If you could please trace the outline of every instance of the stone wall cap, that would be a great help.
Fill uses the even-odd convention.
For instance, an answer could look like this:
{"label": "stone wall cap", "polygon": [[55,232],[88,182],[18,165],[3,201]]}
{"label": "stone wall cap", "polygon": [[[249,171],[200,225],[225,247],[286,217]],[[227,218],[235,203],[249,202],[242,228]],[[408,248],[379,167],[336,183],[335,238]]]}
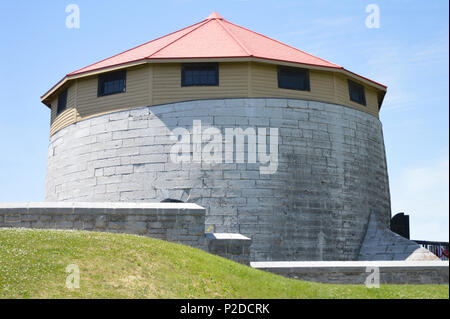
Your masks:
{"label": "stone wall cap", "polygon": [[19,209],[40,208],[78,208],[109,209],[113,209],[117,208],[124,209],[174,209],[197,210],[204,210],[203,206],[193,203],[146,203],[124,202],[30,202],[28,203],[0,203],[0,209],[10,209],[15,208]]}
{"label": "stone wall cap", "polygon": [[250,238],[238,233],[206,233],[205,235],[207,239],[230,240],[251,240]]}
{"label": "stone wall cap", "polygon": [[267,262],[251,262],[251,267],[259,269],[264,268],[314,268],[333,268],[362,267],[364,268],[369,267],[392,268],[432,268],[449,267],[449,261],[444,261],[438,260],[436,261],[289,261]]}

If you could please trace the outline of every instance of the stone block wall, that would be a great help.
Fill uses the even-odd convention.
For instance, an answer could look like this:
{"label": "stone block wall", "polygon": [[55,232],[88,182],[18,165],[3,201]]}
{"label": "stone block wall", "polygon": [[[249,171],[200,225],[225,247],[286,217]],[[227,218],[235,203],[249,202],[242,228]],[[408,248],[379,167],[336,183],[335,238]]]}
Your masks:
{"label": "stone block wall", "polygon": [[205,209],[195,204],[155,203],[84,203],[80,202],[74,203],[65,202],[53,203],[48,202],[44,203],[36,203],[0,204],[0,227],[15,227],[47,229],[68,229],[135,234],[187,245],[202,249],[206,249],[204,234]]}
{"label": "stone block wall", "polygon": [[367,227],[367,231],[359,253],[358,260],[364,261],[397,260],[408,260],[412,261],[429,260],[439,260],[439,258],[428,250],[424,248],[420,245],[393,232],[380,222],[375,214],[371,214],[369,218],[369,222]]}
{"label": "stone block wall", "polygon": [[[182,102],[123,111],[99,116],[70,125],[51,136],[48,157],[46,191],[46,201],[117,202],[157,202],[169,198],[196,203],[206,208],[206,230],[213,226],[214,232],[239,233],[252,238],[252,260],[356,260],[365,235],[370,211],[377,215],[381,223],[388,226],[390,219],[390,200],[382,128],[378,118],[365,112],[339,105],[303,100],[262,98],[258,99],[225,99]],[[193,120],[201,120],[204,127],[211,125],[223,131],[227,128],[277,128],[279,133],[278,142],[278,169],[273,175],[260,174],[260,163],[224,163],[216,164],[194,163],[173,163],[170,159],[171,149],[175,142],[171,138],[173,129],[180,127],[192,131]]]}
{"label": "stone block wall", "polygon": [[250,265],[250,247],[252,243],[251,239],[240,234],[222,233],[206,233],[206,244],[208,252],[246,265]]}
{"label": "stone block wall", "polygon": [[449,262],[436,261],[347,261],[343,262],[335,261],[313,262],[251,262],[253,268],[270,272],[290,278],[323,283],[340,284],[358,284],[363,285],[368,281],[368,277],[376,278],[375,271],[378,273],[379,284],[438,284],[449,285]]}

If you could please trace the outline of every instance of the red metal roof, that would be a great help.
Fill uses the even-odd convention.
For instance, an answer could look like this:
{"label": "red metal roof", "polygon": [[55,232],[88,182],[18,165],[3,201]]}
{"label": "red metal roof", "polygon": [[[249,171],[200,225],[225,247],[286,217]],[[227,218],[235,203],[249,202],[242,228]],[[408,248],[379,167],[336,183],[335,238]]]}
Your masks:
{"label": "red metal roof", "polygon": [[182,59],[235,58],[256,58],[266,60],[279,61],[309,65],[334,69],[370,82],[386,89],[386,86],[347,70],[340,66],[309,54],[270,38],[227,21],[214,11],[207,19],[193,25],[141,45],[68,74],[41,97],[43,101],[57,89],[72,77],[82,76],[86,73],[123,65],[135,62],[170,59]]}
{"label": "red metal roof", "polygon": [[333,68],[343,68],[339,66],[260,34],[229,22],[221,17],[218,13],[213,12],[208,18],[196,24],[144,44],[73,72],[67,75],[74,75],[118,65],[142,60],[163,59],[208,58],[240,58],[251,57],[296,63]]}

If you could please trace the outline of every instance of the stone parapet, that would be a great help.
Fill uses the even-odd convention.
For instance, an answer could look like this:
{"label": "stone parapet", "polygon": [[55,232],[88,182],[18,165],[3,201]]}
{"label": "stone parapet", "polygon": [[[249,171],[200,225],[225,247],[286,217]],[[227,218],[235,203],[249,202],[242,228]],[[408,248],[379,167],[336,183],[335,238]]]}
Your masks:
{"label": "stone parapet", "polygon": [[210,253],[247,265],[250,265],[250,247],[253,241],[249,238],[240,234],[226,233],[205,233],[207,249]]}
{"label": "stone parapet", "polygon": [[204,226],[205,220],[205,209],[196,204],[188,203],[104,203],[60,202],[56,203],[44,202],[42,203],[14,203],[0,204],[0,227],[52,229],[69,229],[106,232],[135,234],[187,245],[205,250]]}
{"label": "stone parapet", "polygon": [[[252,262],[250,267],[270,272],[287,277],[292,278],[323,283],[350,284],[359,284],[364,285],[369,277],[373,279],[378,271],[379,277],[379,284],[449,284],[449,262],[437,261],[324,261],[320,262]],[[369,280],[370,285],[374,283]]]}

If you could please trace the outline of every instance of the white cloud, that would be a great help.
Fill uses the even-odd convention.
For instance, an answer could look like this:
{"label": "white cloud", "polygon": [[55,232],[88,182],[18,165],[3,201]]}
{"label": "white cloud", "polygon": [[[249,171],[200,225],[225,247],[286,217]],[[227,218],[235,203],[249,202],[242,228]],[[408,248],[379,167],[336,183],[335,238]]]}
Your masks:
{"label": "white cloud", "polygon": [[[397,43],[394,39],[387,39],[377,45],[369,56],[366,67],[371,78],[378,79],[384,84],[388,86],[388,91],[385,99],[383,103],[383,111],[389,111],[398,110],[405,111],[420,105],[418,101],[429,101],[436,98],[436,92],[424,90],[418,90],[419,83],[416,79],[418,73],[431,81],[432,77],[440,76],[444,76],[448,69],[448,30],[443,30],[432,37],[407,45]],[[443,93],[439,98],[442,99],[448,98],[448,94]]]}
{"label": "white cloud", "polygon": [[393,215],[399,212],[404,212],[410,215],[410,225],[411,239],[422,240],[448,241],[449,235],[449,159],[447,154],[445,157],[421,167],[406,168],[398,176],[391,179],[391,186],[392,208]]}
{"label": "white cloud", "polygon": [[[277,38],[284,42],[301,49],[309,53],[323,58],[332,57],[335,50],[342,46],[342,37],[348,38],[349,34],[356,35],[358,28],[355,28],[355,24],[359,23],[358,19],[356,17],[348,16],[342,16],[340,17],[329,17],[304,20],[300,22],[300,27],[289,32],[282,34],[273,35],[273,38]],[[348,50],[350,46],[355,45],[355,42],[346,43]],[[360,24],[365,27],[363,21]]]}

